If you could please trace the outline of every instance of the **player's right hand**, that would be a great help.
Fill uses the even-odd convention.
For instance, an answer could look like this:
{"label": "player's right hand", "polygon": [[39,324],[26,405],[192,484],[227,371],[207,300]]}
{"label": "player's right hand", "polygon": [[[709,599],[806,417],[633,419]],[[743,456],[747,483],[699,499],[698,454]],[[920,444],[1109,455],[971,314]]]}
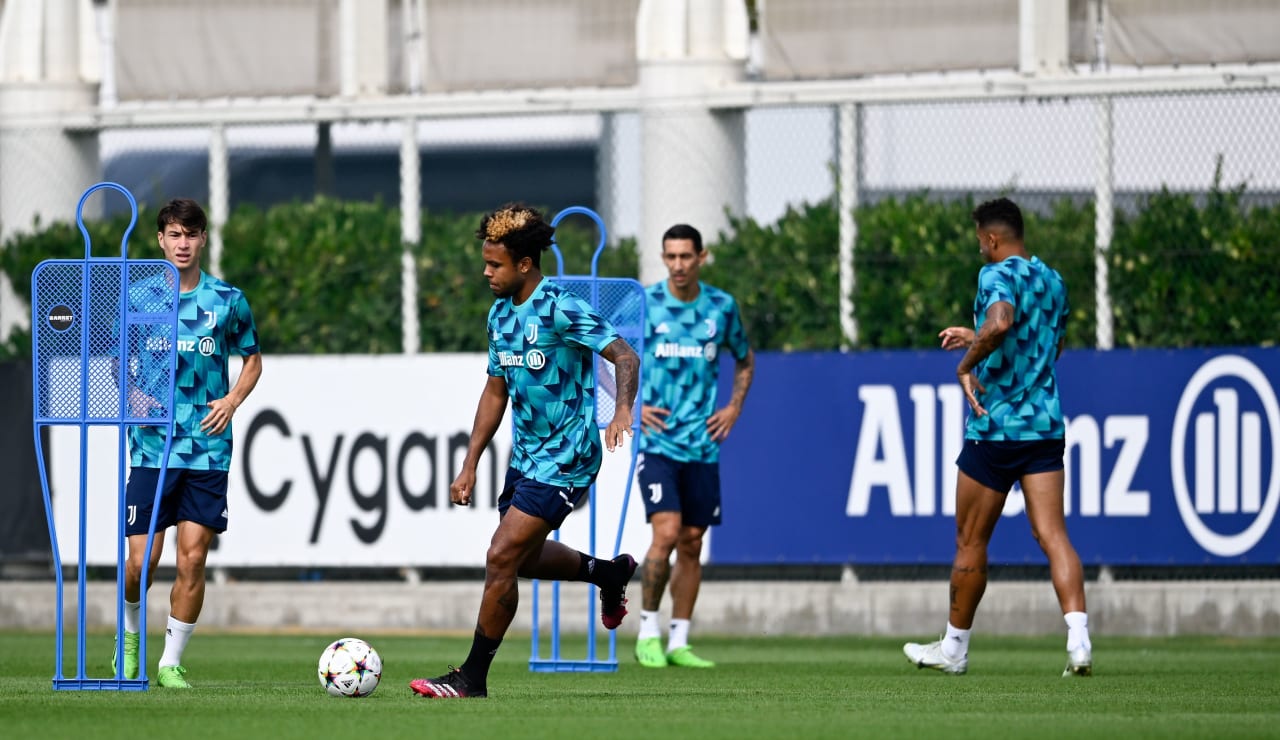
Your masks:
{"label": "player's right hand", "polygon": [[465,506],[470,505],[476,477],[475,470],[464,468],[450,486],[450,499],[452,503]]}
{"label": "player's right hand", "polygon": [[665,431],[667,427],[665,420],[670,414],[670,410],[664,409],[656,406],[646,405],[642,405],[641,412],[641,421],[643,430],[657,432]]}
{"label": "player's right hand", "polygon": [[976,335],[973,329],[958,326],[943,329],[939,334],[941,341],[941,347],[946,350],[966,348],[973,344]]}
{"label": "player's right hand", "polygon": [[147,418],[152,416],[151,411],[158,409],[164,409],[164,405],[154,398],[137,388],[131,387],[128,394],[128,400],[130,415],[134,418]]}

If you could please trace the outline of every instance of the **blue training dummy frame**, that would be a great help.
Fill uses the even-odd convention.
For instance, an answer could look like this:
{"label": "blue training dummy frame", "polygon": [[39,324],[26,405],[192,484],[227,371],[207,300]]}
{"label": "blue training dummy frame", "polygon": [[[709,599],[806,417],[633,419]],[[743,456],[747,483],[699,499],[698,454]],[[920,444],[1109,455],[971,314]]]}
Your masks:
{"label": "blue training dummy frame", "polygon": [[[174,396],[177,362],[179,274],[167,260],[128,260],[127,243],[138,217],[137,203],[129,191],[117,183],[103,182],[86,189],[76,208],[76,221],[84,240],[84,259],[44,260],[32,272],[33,421],[37,462],[40,473],[56,578],[56,650],[53,690],[147,691],[148,687],[146,649],[147,584],[160,495],[163,489],[174,428]],[[89,429],[95,425],[118,429],[117,531],[116,672],[112,678],[86,677],[86,565]],[[166,427],[165,445],[143,560],[140,622],[139,675],[134,679],[125,679],[123,654],[127,446],[127,427],[142,424]],[[41,431],[54,425],[79,428],[79,456],[76,669],[74,677],[64,677],[64,579]],[[93,257],[91,239],[83,221],[83,209],[88,196],[106,188],[122,193],[131,207],[131,220],[121,239],[119,257]],[[131,404],[141,394],[146,394],[144,404]]]}
{"label": "blue training dummy frame", "polygon": [[[607,241],[606,228],[600,216],[588,208],[577,206],[560,211],[550,223],[554,227],[570,215],[586,215],[595,222],[600,239],[593,256],[590,275],[565,275],[563,254],[553,236],[551,247],[557,262],[557,273],[552,279],[583,299],[613,324],[620,334],[642,358],[644,353],[645,290],[638,281],[630,278],[598,277],[598,263]],[[615,672],[618,668],[616,630],[609,633],[608,658],[597,659],[596,639],[597,611],[596,586],[588,584],[586,660],[565,659],[561,654],[560,581],[552,581],[550,647],[550,656],[542,657],[540,647],[540,610],[539,579],[533,579],[533,587],[531,672]],[[641,416],[637,408],[633,415],[630,463],[612,557],[619,555],[638,454]],[[605,428],[611,420],[614,408],[613,393],[602,398],[600,379],[603,374],[612,372],[610,363],[597,355],[594,359],[597,398],[596,411],[598,427]],[[594,482],[589,490],[589,554],[597,556],[597,486]],[[560,532],[556,530],[553,537],[558,541]]]}

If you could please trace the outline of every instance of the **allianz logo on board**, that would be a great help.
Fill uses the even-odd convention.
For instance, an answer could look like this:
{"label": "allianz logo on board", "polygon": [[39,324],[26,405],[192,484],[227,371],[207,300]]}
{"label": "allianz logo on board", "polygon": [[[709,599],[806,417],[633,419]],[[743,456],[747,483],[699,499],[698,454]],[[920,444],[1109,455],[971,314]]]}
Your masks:
{"label": "allianz logo on board", "polygon": [[[1225,354],[1203,364],[1185,385],[1170,434],[1170,483],[1183,525],[1201,547],[1215,556],[1232,557],[1248,552],[1266,535],[1280,505],[1280,405],[1266,375],[1246,357]],[[954,515],[955,461],[963,441],[963,419],[968,410],[958,385],[921,385],[908,388],[915,439],[905,439],[896,388],[891,385],[863,385],[857,391],[864,406],[845,513],[851,517],[866,516],[873,496],[887,494],[892,516]],[[1151,434],[1149,417],[1142,415],[1113,415],[1100,419],[1081,414],[1067,419],[1066,513],[1087,517],[1149,517],[1152,491],[1135,486]],[[1020,514],[1020,499],[1010,498],[1004,514]],[[1226,534],[1211,526],[1211,521],[1232,530]],[[1113,462],[1104,470],[1103,448]],[[1207,391],[1211,407],[1200,400]],[[939,434],[939,429],[956,430],[954,434]],[[1251,523],[1239,526],[1246,516]]]}
{"label": "allianz logo on board", "polygon": [[[1234,355],[1218,356],[1201,366],[1186,385],[1174,418],[1170,456],[1171,480],[1178,509],[1185,526],[1199,544],[1215,555],[1229,557],[1248,552],[1268,531],[1280,500],[1280,408],[1273,388],[1264,373],[1248,359]],[[1210,514],[1252,514],[1253,522],[1240,531],[1226,535],[1213,529],[1205,520]],[[1211,387],[1214,382],[1226,378],[1236,378],[1247,384],[1264,411],[1242,410],[1240,394],[1232,387]],[[1214,410],[1193,413],[1198,398],[1210,389]],[[1263,422],[1270,442],[1270,475],[1264,465]],[[1195,463],[1190,467],[1185,459],[1189,433]]]}

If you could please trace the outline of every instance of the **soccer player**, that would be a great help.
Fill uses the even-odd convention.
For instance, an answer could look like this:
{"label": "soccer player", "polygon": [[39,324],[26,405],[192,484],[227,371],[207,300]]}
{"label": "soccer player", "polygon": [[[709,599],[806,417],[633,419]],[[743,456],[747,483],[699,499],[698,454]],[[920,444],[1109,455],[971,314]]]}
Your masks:
{"label": "soccer player", "polygon": [[[710,669],[715,664],[694,654],[688,641],[692,616],[702,577],[700,557],[706,528],[721,523],[719,447],[737,421],[754,374],[754,358],[733,296],[698,280],[706,255],[698,229],[678,223],[663,234],[662,255],[669,278],[646,289],[646,371],[643,391],[641,453],[637,476],[653,538],[645,559],[642,581],[642,609],[636,656],[641,665],[654,668],[673,666]],[[717,410],[718,347],[726,347],[736,359],[732,394],[727,404]],[[658,610],[669,581],[672,595],[672,618],[665,652],[662,644]],[[674,569],[669,562],[673,549],[676,554]]]}
{"label": "soccer player", "polygon": [[957,460],[956,516],[957,542],[950,582],[950,612],[944,637],[929,644],[906,643],[903,651],[911,663],[951,674],[965,674],[972,623],[987,582],[987,547],[1012,485],[1020,481],[1031,531],[1049,560],[1051,579],[1068,628],[1066,676],[1090,676],[1092,671],[1082,566],[1067,533],[1064,517],[1064,422],[1054,367],[1064,345],[1069,306],[1061,275],[1028,252],[1023,242],[1023,217],[1017,205],[1005,197],[980,204],[972,213],[984,266],[980,270],[973,312],[977,330],[951,326],[939,332],[943,349],[967,349],[955,372],[972,411],[967,421],[964,446]]}
{"label": "soccer player", "polygon": [[476,235],[483,243],[484,274],[496,299],[488,315],[489,358],[488,379],[479,401],[466,457],[449,491],[453,504],[470,505],[479,458],[497,431],[509,399],[514,417],[512,457],[498,504],[500,519],[486,555],[485,583],[472,646],[462,666],[436,678],[412,680],[410,689],[427,698],[486,698],[487,674],[518,607],[518,577],[589,582],[600,588],[601,621],[608,630],[617,629],[626,613],[625,589],[638,564],[627,553],[610,560],[597,559],[546,537],[560,525],[589,489],[600,468],[603,456],[596,412],[593,352],[615,365],[617,397],[614,414],[604,433],[604,446],[613,451],[631,433],[640,362],[635,352],[589,304],[541,275],[541,254],[549,248],[554,231],[538,211],[521,204],[508,204],[484,216]]}
{"label": "soccer player", "polygon": [[[165,258],[178,269],[180,290],[174,431],[148,574],[153,576],[164,547],[166,528],[176,525],[176,577],[171,590],[164,651],[159,661],[157,684],[167,688],[191,688],[180,660],[201,612],[205,591],[205,565],[212,538],[228,528],[227,487],[233,446],[231,421],[237,409],[254,388],[261,374],[261,356],[256,326],[246,298],[238,288],[203,272],[199,264],[207,238],[207,216],[193,199],[171,199],[157,216],[158,241]],[[142,566],[153,503],[165,445],[164,427],[140,425],[129,427],[130,469],[126,490],[126,533],[128,545],[125,586],[124,677],[137,678]],[[134,416],[144,416],[158,401],[135,388],[129,399]],[[245,358],[235,386],[229,384],[228,357],[233,353]]]}

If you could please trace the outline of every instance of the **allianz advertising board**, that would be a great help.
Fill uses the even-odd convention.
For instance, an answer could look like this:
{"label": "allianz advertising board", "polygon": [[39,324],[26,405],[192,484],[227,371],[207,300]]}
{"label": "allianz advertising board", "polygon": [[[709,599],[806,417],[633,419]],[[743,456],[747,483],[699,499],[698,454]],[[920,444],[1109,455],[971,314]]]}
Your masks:
{"label": "allianz advertising board", "polygon": [[[953,555],[955,468],[968,408],[953,372],[960,355],[938,351],[761,355],[745,411],[722,451],[723,525],[715,530],[710,561],[723,564],[774,563],[949,563]],[[1280,561],[1280,533],[1275,523],[1280,494],[1280,414],[1275,389],[1280,373],[1280,350],[1253,349],[1066,351],[1058,363],[1058,377],[1067,424],[1066,509],[1068,530],[1083,561],[1096,564],[1274,564]],[[1044,559],[1027,526],[1021,492],[1015,486],[989,548],[992,563],[1044,563]]]}
{"label": "allianz advertising board", "polygon": [[[506,423],[481,460],[474,506],[450,506],[448,488],[464,457],[488,358],[480,353],[412,356],[266,357],[260,385],[235,415],[235,449],[228,496],[229,526],[210,555],[211,566],[346,565],[481,566],[497,519],[496,503],[512,447]],[[959,353],[932,351],[760,355],[745,410],[722,450],[723,526],[713,528],[703,557],[715,564],[949,563],[953,552],[955,465],[968,409],[953,374]],[[1239,564],[1280,562],[1280,537],[1275,522],[1280,495],[1280,419],[1275,390],[1280,373],[1280,349],[1067,352],[1057,366],[1067,425],[1066,509],[1069,531],[1084,562],[1099,564]],[[115,563],[121,443],[111,429],[92,428],[88,435],[86,498],[79,498],[80,433],[69,426],[51,430],[51,485],[63,562]],[[558,536],[583,550],[643,552],[650,542],[639,486],[630,483],[630,445],[605,457],[593,506],[570,516]],[[1022,496],[1015,488],[990,548],[993,563],[1044,563],[1022,513]],[[722,357],[722,402],[732,381],[732,358]],[[82,548],[75,535],[80,518],[92,523]],[[94,362],[89,372],[109,379],[107,363]]]}

